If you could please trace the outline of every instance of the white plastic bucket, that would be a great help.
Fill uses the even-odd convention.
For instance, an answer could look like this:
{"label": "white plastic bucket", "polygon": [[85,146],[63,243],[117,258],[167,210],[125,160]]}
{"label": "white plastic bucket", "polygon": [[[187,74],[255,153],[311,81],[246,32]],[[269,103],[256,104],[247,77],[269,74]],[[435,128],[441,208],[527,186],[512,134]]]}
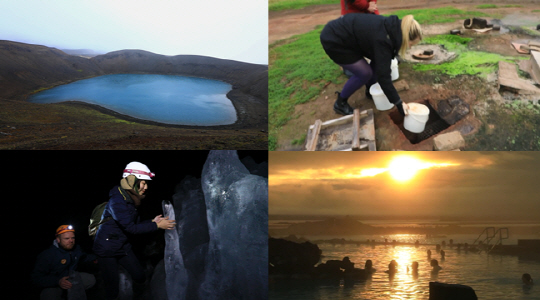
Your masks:
{"label": "white plastic bucket", "polygon": [[374,103],[377,109],[380,111],[388,110],[395,106],[394,105],[394,104],[390,102],[382,90],[379,84],[375,82],[370,88],[370,94],[372,95]]}
{"label": "white plastic bucket", "polygon": [[404,128],[409,131],[415,133],[420,133],[424,131],[427,122],[429,118],[429,108],[425,105],[417,103],[408,103],[408,115],[405,116],[404,121]]}
{"label": "white plastic bucket", "polygon": [[399,79],[399,76],[398,63],[397,59],[392,59],[391,66],[391,77],[392,81]]}

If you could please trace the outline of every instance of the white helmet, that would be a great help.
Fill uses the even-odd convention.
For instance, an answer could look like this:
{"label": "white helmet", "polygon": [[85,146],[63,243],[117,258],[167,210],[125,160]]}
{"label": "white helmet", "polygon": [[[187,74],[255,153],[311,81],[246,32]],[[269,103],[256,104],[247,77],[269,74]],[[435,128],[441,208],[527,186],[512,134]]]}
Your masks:
{"label": "white helmet", "polygon": [[137,178],[146,180],[150,180],[152,179],[150,178],[155,176],[155,174],[151,172],[147,166],[139,162],[130,162],[125,168],[123,175],[123,179],[124,178],[130,175],[135,175]]}

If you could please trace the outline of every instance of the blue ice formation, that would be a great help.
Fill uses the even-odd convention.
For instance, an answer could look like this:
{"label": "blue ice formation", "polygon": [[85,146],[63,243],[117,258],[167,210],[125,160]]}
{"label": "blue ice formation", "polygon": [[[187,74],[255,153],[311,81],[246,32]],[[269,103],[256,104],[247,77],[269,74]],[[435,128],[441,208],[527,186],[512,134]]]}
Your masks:
{"label": "blue ice formation", "polygon": [[[178,224],[174,229],[165,231],[165,240],[166,244],[164,253],[165,267],[165,275],[166,281],[165,283],[167,295],[169,300],[182,300],[186,299],[186,290],[188,283],[188,277],[187,272],[184,266],[184,262],[182,254],[180,250],[180,244],[178,232]],[[175,212],[172,204],[168,201],[163,201],[162,203],[164,215],[162,216],[170,218],[168,220],[175,220]]]}
{"label": "blue ice formation", "polygon": [[210,240],[206,259],[205,276],[199,292],[200,299],[268,299],[268,182],[266,178],[250,174],[248,170],[240,161],[236,151],[211,151],[203,168],[202,177],[202,185],[206,206]]}

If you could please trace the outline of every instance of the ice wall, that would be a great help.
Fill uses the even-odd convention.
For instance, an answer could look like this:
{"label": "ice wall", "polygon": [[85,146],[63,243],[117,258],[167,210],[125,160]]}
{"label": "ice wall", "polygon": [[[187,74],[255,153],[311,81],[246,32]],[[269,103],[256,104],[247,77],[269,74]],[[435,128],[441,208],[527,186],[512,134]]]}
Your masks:
{"label": "ice wall", "polygon": [[204,166],[201,179],[206,205],[210,240],[206,262],[206,274],[199,293],[201,299],[268,299],[268,242],[268,184],[267,179],[251,174],[238,158],[236,151],[211,151]]}
{"label": "ice wall", "polygon": [[[166,244],[164,268],[157,267],[152,281],[153,287],[158,288],[162,270],[166,268],[165,277],[168,295],[170,286],[187,284],[183,296],[187,299],[268,299],[268,183],[266,178],[251,174],[238,157],[236,151],[211,151],[204,166],[201,179],[188,176],[177,186],[173,198],[175,218],[177,222],[177,234],[166,239]],[[182,256],[187,277],[177,276],[178,269],[171,271],[167,270],[169,264],[175,265],[178,258]],[[267,175],[267,163],[258,165],[248,159],[247,162],[254,174]],[[180,251],[171,257],[172,261],[167,261],[169,251],[174,250],[177,245]],[[184,299],[168,296],[169,300]],[[171,208],[164,206],[164,211]]]}
{"label": "ice wall", "polygon": [[[165,269],[165,275],[166,281],[165,283],[167,295],[169,300],[182,300],[186,299],[186,291],[188,283],[188,277],[187,272],[184,266],[184,262],[182,253],[180,250],[180,243],[177,229],[178,227],[178,223],[174,230],[165,230],[165,242],[166,244],[164,253]],[[176,220],[174,208],[169,201],[162,201],[164,216],[169,218],[169,220]]]}

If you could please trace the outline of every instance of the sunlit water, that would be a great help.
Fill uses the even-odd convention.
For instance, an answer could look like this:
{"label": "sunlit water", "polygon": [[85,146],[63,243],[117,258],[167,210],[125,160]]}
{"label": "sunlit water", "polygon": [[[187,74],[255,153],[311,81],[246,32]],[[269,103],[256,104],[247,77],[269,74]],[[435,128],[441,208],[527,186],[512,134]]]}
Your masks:
{"label": "sunlit water", "polygon": [[[366,260],[371,259],[376,270],[371,280],[350,282],[321,282],[306,280],[273,281],[270,285],[270,299],[288,299],[292,300],[319,299],[429,299],[429,281],[435,281],[468,285],[474,289],[479,299],[540,299],[540,285],[525,289],[521,282],[522,273],[530,273],[534,280],[540,281],[540,261],[521,260],[516,256],[504,256],[473,253],[448,247],[444,248],[447,256],[443,261],[435,250],[435,246],[402,246],[382,245],[373,246],[367,245],[335,245],[320,242],[319,247],[322,251],[322,261],[333,260],[341,260],[347,255],[357,268],[363,268]],[[441,239],[428,239],[423,235],[391,235],[387,236],[359,236],[346,238],[351,240],[364,241],[368,239],[382,241],[386,238],[390,241],[413,242],[418,240],[422,243],[441,243]],[[432,259],[437,259],[442,269],[438,274],[431,274],[432,268],[426,254],[429,248],[432,252]],[[456,243],[473,242],[475,237],[468,235],[447,236],[446,244],[451,237]],[[385,273],[391,260],[396,260],[398,264],[398,271],[392,279]],[[418,278],[406,270],[413,261],[419,262]],[[515,243],[505,241],[506,245]],[[316,240],[322,237],[311,237]]]}
{"label": "sunlit water", "polygon": [[168,75],[132,74],[117,74],[101,76],[78,81],[40,92],[29,97],[28,101],[36,103],[54,103],[73,100],[85,102],[101,106],[119,113],[140,119],[153,121],[167,124],[204,126],[233,124],[236,120],[236,111],[230,100],[225,96],[231,89],[231,85],[223,82],[199,78]]}

